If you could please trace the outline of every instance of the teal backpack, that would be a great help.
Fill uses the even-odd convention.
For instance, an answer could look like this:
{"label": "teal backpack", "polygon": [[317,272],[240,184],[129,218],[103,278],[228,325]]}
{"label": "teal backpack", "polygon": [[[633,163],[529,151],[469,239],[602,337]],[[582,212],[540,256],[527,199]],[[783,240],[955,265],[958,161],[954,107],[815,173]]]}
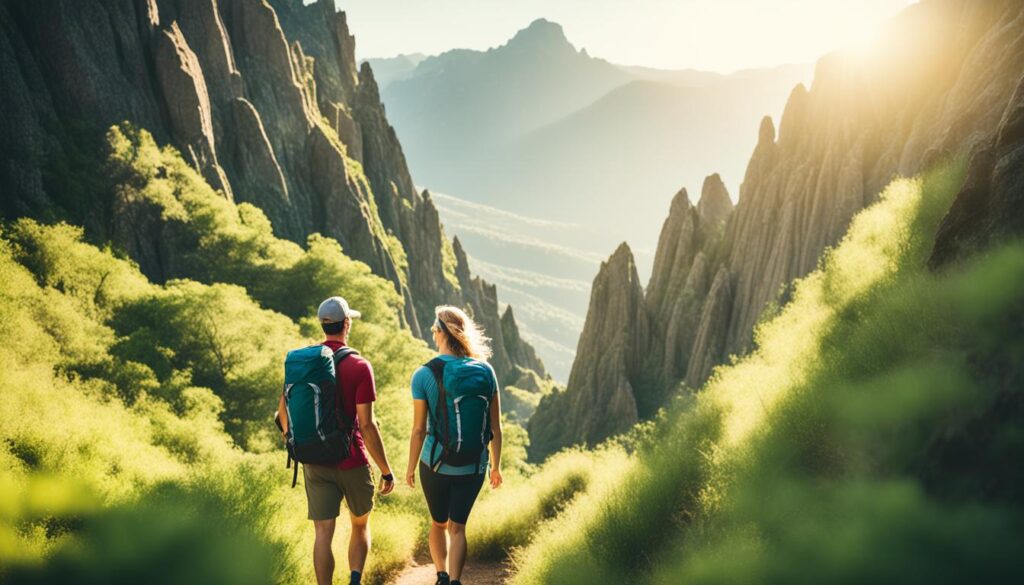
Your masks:
{"label": "teal backpack", "polygon": [[431,468],[437,471],[442,463],[454,466],[476,465],[478,474],[481,456],[493,437],[490,424],[490,404],[495,392],[493,372],[486,363],[473,359],[466,361],[447,361],[439,357],[432,360],[425,365],[432,373],[439,389],[436,412],[430,412],[430,403],[428,399],[428,414],[431,418],[434,446],[429,458]]}
{"label": "teal backpack", "polygon": [[[341,362],[348,357],[358,353],[345,346],[334,352],[327,346],[315,345],[288,352],[285,362],[284,396],[287,410],[288,430],[286,437],[289,467],[292,461],[318,465],[331,465],[339,462],[350,456],[353,441],[354,423],[337,404],[337,386],[336,373]],[[292,488],[296,485],[298,468],[297,463],[293,472]]]}

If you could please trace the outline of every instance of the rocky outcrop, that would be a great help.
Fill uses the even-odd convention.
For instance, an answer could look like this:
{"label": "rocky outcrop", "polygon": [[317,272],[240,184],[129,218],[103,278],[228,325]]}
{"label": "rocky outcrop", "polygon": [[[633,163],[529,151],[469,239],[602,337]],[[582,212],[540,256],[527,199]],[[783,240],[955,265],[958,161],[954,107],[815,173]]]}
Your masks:
{"label": "rocky outcrop", "polygon": [[965,183],[940,225],[929,261],[931,269],[937,269],[974,252],[984,249],[999,239],[1024,236],[1024,76],[1022,76],[1012,99],[1007,107],[995,136],[981,145],[972,156]]}
{"label": "rocky outcrop", "polygon": [[700,199],[697,206],[697,212],[706,225],[718,227],[724,224],[733,209],[733,204],[724,183],[719,174],[715,173],[707,177],[703,184]]}
{"label": "rocky outcrop", "polygon": [[[405,300],[403,320],[417,334],[437,303],[468,304],[498,338],[503,325],[494,288],[481,281],[465,296],[447,258],[453,255],[430,198],[415,191],[399,142],[385,115],[371,68],[356,69],[354,38],[332,0],[307,5],[301,0],[79,0],[0,3],[0,114],[2,210],[6,217],[32,216],[83,224],[96,239],[125,238],[117,244],[150,255],[142,263],[155,279],[175,277],[181,267],[160,252],[157,231],[132,228],[129,216],[153,224],[145,209],[127,210],[115,201],[109,181],[102,176],[103,137],[108,127],[126,120],[149,131],[159,143],[175,145],[210,184],[238,202],[249,202],[264,210],[278,235],[303,243],[311,232],[321,232],[338,240],[347,254],[368,264],[375,273],[390,280]],[[532,348],[502,353],[504,371],[543,366],[531,359]]]}
{"label": "rocky outcrop", "polygon": [[167,29],[157,34],[154,51],[155,70],[168,114],[172,139],[180,145],[187,160],[200,171],[211,186],[222,191],[230,198],[231,190],[225,175],[217,160],[217,152],[213,130],[211,106],[203,71],[195,54],[188,45],[176,21]]}
{"label": "rocky outcrop", "polygon": [[728,270],[723,265],[718,271],[704,302],[698,327],[695,332],[685,380],[686,385],[692,388],[699,388],[710,375],[713,367],[723,362],[727,356],[725,352],[727,326],[732,299],[731,280]]}
{"label": "rocky outcrop", "polygon": [[595,444],[614,434],[626,431],[638,421],[637,389],[649,385],[644,359],[651,344],[651,326],[633,256],[629,247],[624,242],[601,267],[593,282],[588,315],[580,339],[577,355],[565,390],[544,397],[529,424],[532,457],[541,458],[563,447],[574,444]]}
{"label": "rocky outcrop", "polygon": [[[508,305],[505,309],[501,319],[502,338],[511,361],[521,370],[516,380],[511,382],[512,385],[528,390],[535,391],[540,391],[529,372],[545,372],[544,366],[533,347],[523,340],[514,316],[512,306]],[[529,381],[521,381],[526,377]]]}

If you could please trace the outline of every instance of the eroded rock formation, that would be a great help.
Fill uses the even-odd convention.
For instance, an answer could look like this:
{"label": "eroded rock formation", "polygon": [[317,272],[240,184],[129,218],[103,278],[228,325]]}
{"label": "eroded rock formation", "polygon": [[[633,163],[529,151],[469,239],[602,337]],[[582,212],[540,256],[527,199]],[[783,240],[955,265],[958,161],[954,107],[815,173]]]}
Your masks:
{"label": "eroded rock formation", "polygon": [[980,145],[972,156],[965,183],[940,226],[929,262],[930,268],[937,269],[956,259],[985,248],[998,239],[1024,236],[1024,76],[1022,76],[1012,99],[1007,107],[995,136]]}
{"label": "eroded rock formation", "polygon": [[[416,192],[395,133],[388,123],[370,67],[356,68],[354,38],[332,0],[306,5],[300,0],[101,0],[0,2],[0,104],[2,213],[7,217],[62,218],[85,226],[94,238],[130,237],[124,248],[137,251],[142,270],[157,279],[175,276],[174,260],[162,253],[158,229],[127,225],[107,186],[97,179],[106,128],[126,120],[151,132],[159,143],[173,145],[224,196],[261,207],[271,220],[278,235],[303,243],[310,233],[319,232],[337,239],[347,254],[368,264],[375,273],[391,281],[405,300],[403,321],[419,335],[437,303],[467,304],[498,340],[508,335],[519,345],[510,352],[502,346],[503,372],[532,367],[543,377],[543,366],[519,335],[513,319],[502,322],[494,287],[467,276],[468,292],[446,259],[454,256],[429,195]],[[159,222],[140,210],[135,220]]]}
{"label": "eroded rock formation", "polygon": [[651,329],[650,318],[644,305],[643,292],[631,250],[624,242],[601,267],[593,283],[588,314],[581,336],[577,356],[587,356],[586,362],[578,358],[574,363],[566,390],[545,396],[530,421],[529,430],[533,445],[531,456],[542,457],[562,447],[578,443],[594,444],[613,434],[626,431],[638,421],[637,388],[648,385],[647,372],[642,366],[643,357],[651,345]]}

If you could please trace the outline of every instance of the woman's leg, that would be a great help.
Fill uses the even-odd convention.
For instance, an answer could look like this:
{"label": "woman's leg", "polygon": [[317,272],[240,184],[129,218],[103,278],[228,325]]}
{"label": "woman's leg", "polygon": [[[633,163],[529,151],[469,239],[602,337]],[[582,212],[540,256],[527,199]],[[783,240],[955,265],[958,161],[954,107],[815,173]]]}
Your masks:
{"label": "woman's leg", "polygon": [[428,540],[431,557],[437,572],[447,572],[447,564],[448,548],[446,540],[446,530],[449,523],[439,523],[433,520],[430,525]]}
{"label": "woman's leg", "polygon": [[450,538],[449,557],[450,576],[453,581],[460,580],[468,549],[465,527],[472,508],[483,485],[485,473],[465,476],[453,476],[453,482],[449,510],[448,534]]}
{"label": "woman's leg", "polygon": [[462,571],[464,566],[468,548],[465,531],[465,524],[461,524],[453,521],[449,521],[448,526],[448,534],[450,538],[449,553],[450,553],[449,562],[449,572],[450,576],[453,581],[460,580]]}
{"label": "woman's leg", "polygon": [[437,572],[447,572],[448,548],[446,538],[446,531],[449,525],[448,518],[448,504],[451,492],[451,484],[448,477],[434,472],[427,466],[421,462],[420,467],[420,481],[432,519],[428,537],[428,542],[432,560],[435,565]]}

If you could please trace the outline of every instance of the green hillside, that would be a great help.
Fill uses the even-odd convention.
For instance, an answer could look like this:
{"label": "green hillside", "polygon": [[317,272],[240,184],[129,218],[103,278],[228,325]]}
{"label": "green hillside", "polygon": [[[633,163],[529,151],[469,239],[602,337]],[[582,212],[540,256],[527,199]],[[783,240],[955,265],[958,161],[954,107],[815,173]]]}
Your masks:
{"label": "green hillside", "polygon": [[924,268],[938,223],[963,181],[962,165],[950,165],[916,179],[896,180],[878,202],[858,215],[844,240],[823,259],[820,269],[797,283],[792,303],[757,329],[757,350],[733,365],[721,367],[694,401],[680,398],[650,431],[650,445],[620,477],[605,499],[580,499],[530,546],[517,553],[517,583],[863,583],[952,582],[968,575],[971,582],[1016,582],[1024,575],[1018,556],[1022,546],[1020,458],[1024,452],[1021,418],[1024,353],[1020,325],[1024,310],[1024,245],[1006,245],[945,274],[932,274]]}
{"label": "green hillside", "polygon": [[[314,234],[304,248],[274,237],[265,215],[248,204],[234,205],[218,195],[170,148],[159,149],[147,132],[121,125],[108,132],[108,169],[117,180],[120,203],[159,210],[168,250],[178,254],[192,277],[154,285],[121,252],[84,241],[82,229],[65,224],[45,225],[24,218],[3,227],[0,250],[0,398],[5,415],[0,423],[0,494],[0,581],[15,583],[123,583],[289,583],[313,579],[307,553],[313,544],[302,489],[292,489],[271,419],[281,383],[284,351],[315,341],[320,333],[311,315],[322,296],[343,293],[366,317],[354,326],[351,343],[373,362],[379,390],[377,411],[390,457],[396,466],[405,461],[411,413],[407,392],[408,376],[431,355],[425,344],[397,325],[400,299],[390,282],[372,275],[366,265],[345,257],[335,241]],[[374,549],[367,578],[378,584],[406,563],[425,534],[427,514],[419,493],[406,489],[384,499],[374,518]],[[510,494],[526,488],[525,432],[511,423],[505,437]],[[555,481],[552,494],[533,488],[530,494],[552,506],[574,493]]]}

